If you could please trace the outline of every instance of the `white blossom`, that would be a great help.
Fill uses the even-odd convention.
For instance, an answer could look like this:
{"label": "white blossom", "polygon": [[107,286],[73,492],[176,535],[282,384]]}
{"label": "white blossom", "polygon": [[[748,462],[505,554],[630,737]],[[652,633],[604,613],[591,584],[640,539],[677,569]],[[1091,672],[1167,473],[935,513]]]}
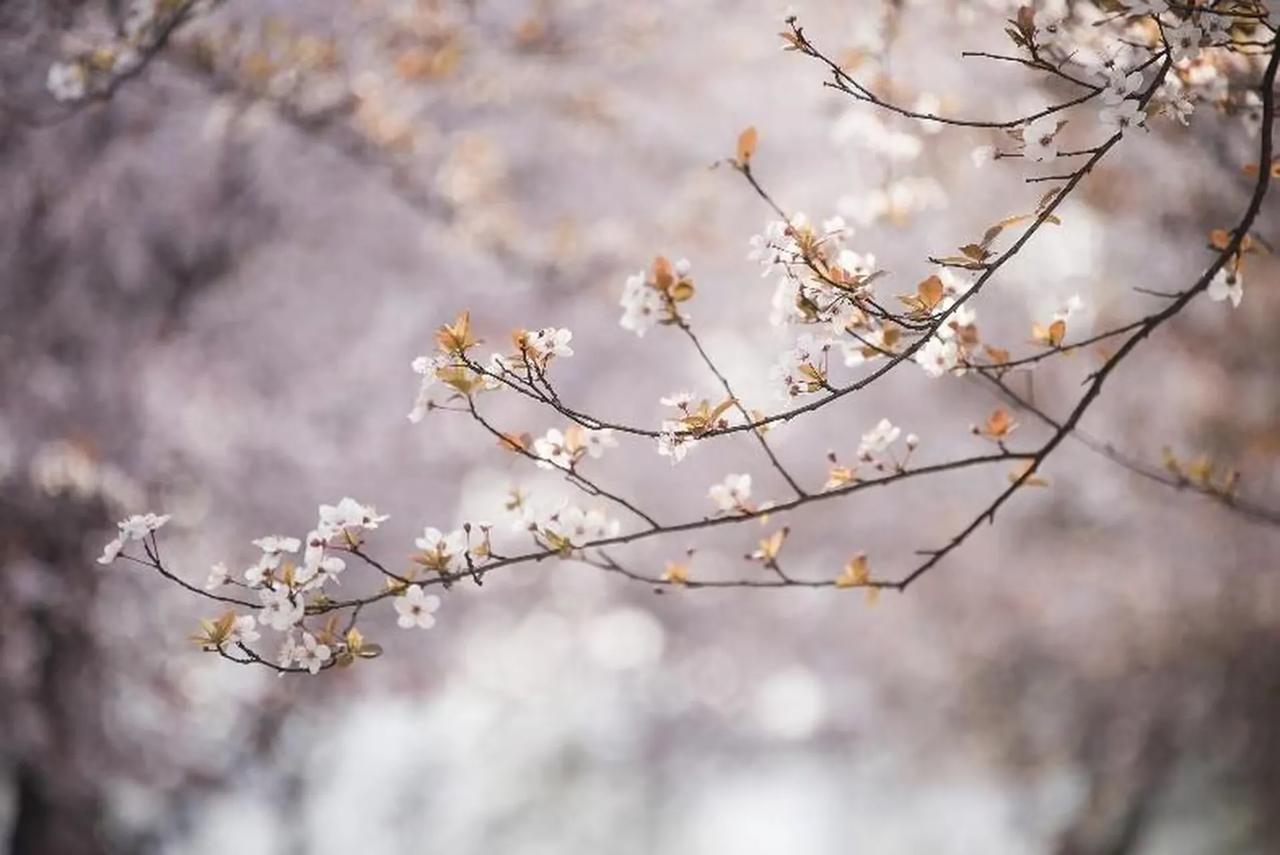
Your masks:
{"label": "white blossom", "polygon": [[68,102],[77,101],[85,97],[87,90],[88,76],[84,67],[79,63],[60,63],[52,64],[48,72],[46,80],[46,87],[55,99],[62,102]]}
{"label": "white blossom", "polygon": [[797,303],[800,293],[800,284],[790,276],[780,277],[771,300],[771,311],[769,319],[771,325],[777,327],[785,326],[786,324],[800,320],[803,315]]}
{"label": "white blossom", "polygon": [[1194,60],[1199,56],[1203,34],[1201,30],[1195,23],[1188,19],[1177,26],[1165,29],[1164,34],[1170,49],[1173,61]]}
{"label": "white blossom", "polygon": [[351,528],[376,529],[380,523],[389,518],[385,515],[378,515],[372,506],[366,506],[349,497],[345,497],[336,505],[319,505],[319,522],[317,529],[326,539]]}
{"label": "white blossom", "polygon": [[1208,288],[1208,295],[1214,302],[1221,302],[1229,299],[1233,307],[1239,307],[1243,296],[1243,280],[1241,274],[1238,270],[1230,270],[1228,265],[1224,265],[1214,276]]}
{"label": "white blossom", "polygon": [[664,420],[662,424],[657,442],[659,455],[670,458],[673,465],[683,460],[688,452],[698,441],[696,437],[689,433],[682,422],[677,420]]}
{"label": "white blossom", "polygon": [[211,566],[210,570],[205,583],[205,590],[213,590],[225,584],[229,578],[229,569],[225,563],[220,562]]}
{"label": "white blossom", "polygon": [[433,626],[435,622],[434,612],[440,607],[440,598],[434,595],[427,595],[419,584],[413,584],[408,587],[402,595],[395,598],[394,607],[397,614],[397,623],[399,627],[406,629],[420,628],[427,629]]}
{"label": "white blossom", "polygon": [[895,426],[887,419],[881,419],[874,428],[862,435],[858,451],[859,457],[868,458],[873,454],[885,451],[901,435],[901,429]]}
{"label": "white blossom", "polygon": [[729,511],[742,508],[751,494],[751,487],[752,479],[750,474],[729,474],[722,483],[713,485],[708,492],[709,497],[720,511]]}
{"label": "white blossom", "polygon": [[915,353],[914,359],[930,377],[940,377],[955,368],[959,361],[959,348],[953,337],[933,336]]}
{"label": "white blossom", "polygon": [[265,554],[296,553],[302,544],[298,538],[275,535],[270,535],[252,541],[253,545],[258,546]]}
{"label": "white blossom", "polygon": [[569,329],[548,327],[539,330],[530,337],[530,345],[541,354],[549,356],[570,357],[575,353],[568,343],[572,340],[573,334]]}
{"label": "white blossom", "polygon": [[616,536],[620,530],[620,524],[615,520],[611,520],[601,511],[595,509],[588,511],[576,506],[569,505],[560,509],[547,520],[545,528],[576,546],[582,546],[588,543]]}
{"label": "white blossom", "polygon": [[277,654],[276,663],[283,668],[289,668],[294,664],[298,646],[297,642],[292,633],[290,631],[283,639]]}
{"label": "white blossom", "polygon": [[416,547],[422,551],[426,565],[439,572],[452,572],[462,569],[465,565],[465,555],[468,549],[466,531],[458,529],[445,533],[434,527],[424,527],[423,535],[414,541]]}
{"label": "white blossom", "polygon": [[1223,14],[1214,14],[1202,13],[1199,17],[1198,25],[1202,34],[1203,44],[1210,46],[1223,44],[1231,40],[1230,31],[1232,23],[1230,16]]}
{"label": "white blossom", "polygon": [[253,615],[243,615],[235,618],[228,636],[228,641],[232,643],[248,644],[258,640],[261,636],[256,627],[257,621]]}
{"label": "white blossom", "polygon": [[305,610],[304,604],[285,587],[263,588],[258,591],[262,607],[259,613],[259,622],[277,631],[285,631],[302,620]]}
{"label": "white blossom", "polygon": [[1050,114],[1039,118],[1027,124],[1022,131],[1024,146],[1023,153],[1025,158],[1035,162],[1050,161],[1058,156],[1059,146],[1056,138],[1061,125],[1056,114]]}
{"label": "white blossom", "polygon": [[995,159],[996,153],[996,148],[991,145],[984,145],[973,148],[970,153],[970,158],[974,167],[980,169]]}
{"label": "white blossom", "polygon": [[118,532],[117,537],[108,542],[104,547],[102,555],[97,559],[98,563],[106,565],[112,563],[118,556],[128,542],[142,540],[147,536],[165,525],[170,519],[170,515],[159,515],[152,513],[141,515],[134,515],[118,523]]}
{"label": "white blossom", "polygon": [[301,644],[296,646],[293,652],[293,657],[297,664],[315,675],[321,668],[331,657],[331,650],[329,646],[318,642],[312,634],[304,631],[301,637]]}
{"label": "white blossom", "polygon": [[533,445],[533,453],[539,458],[538,465],[542,468],[570,469],[574,461],[574,456],[563,433],[558,429],[552,428],[547,431],[545,435],[534,440]]}
{"label": "white blossom", "polygon": [[846,249],[841,251],[837,257],[837,263],[839,267],[849,274],[860,277],[867,277],[876,271],[876,258],[874,254],[868,253],[862,254]]}
{"label": "white blossom", "polygon": [[692,392],[683,390],[667,396],[661,397],[658,402],[664,406],[682,408],[686,407],[692,403],[694,396]]}
{"label": "white blossom", "polygon": [[418,392],[412,409],[408,415],[408,419],[415,423],[419,422],[425,417],[430,401],[430,393],[438,379],[438,370],[448,366],[448,359],[442,355],[419,356],[412,361],[411,367],[414,372],[422,376]]}
{"label": "white blossom", "polygon": [[[784,253],[794,253],[794,242],[787,236],[788,224],[781,220],[775,220],[768,223],[763,233],[751,237],[749,241],[750,251],[747,256],[748,260],[758,262],[763,268],[762,277],[767,277],[784,262]],[[804,222],[804,214],[798,214],[792,221]]]}
{"label": "white blossom", "polygon": [[1083,299],[1077,293],[1068,298],[1065,302],[1054,314],[1054,320],[1061,320],[1065,322],[1075,315],[1083,311],[1085,304]]}
{"label": "white blossom", "polygon": [[599,429],[588,429],[583,431],[583,438],[584,446],[589,457],[596,459],[602,458],[606,449],[616,447],[618,443],[612,428],[603,428]]}
{"label": "white blossom", "polygon": [[1102,108],[1099,113],[1099,120],[1101,124],[1109,129],[1114,133],[1123,133],[1130,128],[1139,124],[1146,118],[1145,112],[1135,100],[1126,100],[1115,105]]}
{"label": "white blossom", "polygon": [[641,272],[630,276],[626,281],[620,304],[623,309],[623,315],[619,322],[622,327],[641,337],[659,321],[663,307],[662,297],[659,291],[649,285],[645,273]]}
{"label": "white blossom", "polygon": [[1117,71],[1108,77],[1108,82],[1102,94],[1102,100],[1109,105],[1116,105],[1136,94],[1142,89],[1143,77],[1141,71],[1136,71],[1126,74],[1122,71]]}

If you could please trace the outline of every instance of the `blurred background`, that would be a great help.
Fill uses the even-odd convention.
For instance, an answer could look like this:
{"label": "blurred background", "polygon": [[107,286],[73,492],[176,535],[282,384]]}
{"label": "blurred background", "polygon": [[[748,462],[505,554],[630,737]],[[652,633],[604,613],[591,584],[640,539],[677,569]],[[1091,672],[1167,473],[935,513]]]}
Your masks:
{"label": "blurred background", "polygon": [[[466,419],[442,412],[411,425],[412,357],[431,350],[434,328],[466,308],[495,347],[513,327],[569,326],[578,355],[558,365],[561,392],[591,414],[656,425],[661,394],[719,391],[684,340],[659,328],[640,341],[617,328],[622,281],[659,253],[693,261],[695,328],[750,407],[778,408],[764,375],[795,334],[768,325],[773,284],[744,255],[771,213],[729,168],[711,169],[747,124],[760,129],[756,173],[784,207],[853,222],[852,248],[875,254],[889,293],[911,291],[939,255],[1040,198],[1018,160],[974,167],[969,151],[1003,139],[887,118],[824,89],[817,65],[780,49],[781,10],[771,2],[550,0],[228,0],[182,31],[145,71],[102,104],[62,109],[43,90],[49,64],[111,28],[117,2],[8,0],[0,15],[0,617],[0,850],[15,853],[846,853],[1260,853],[1280,851],[1280,532],[1203,497],[1142,478],[1071,442],[1048,465],[1049,488],[1022,492],[997,520],[907,593],[869,605],[859,592],[655,590],[570,563],[513,568],[450,591],[430,633],[397,630],[390,606],[361,620],[385,656],[317,679],[284,678],[200,654],[186,639],[207,606],[136,567],[93,563],[117,518],[150,509],[175,515],[162,540],[172,567],[198,585],[212,562],[250,563],[254,536],[306,533],[319,503],[351,495],[391,515],[370,549],[400,563],[421,526],[494,518],[510,485],[570,499],[570,487],[500,451]],[[1163,121],[1124,144],[976,302],[985,337],[1024,352],[1031,327],[1077,293],[1086,307],[1072,334],[1105,330],[1161,304],[1134,288],[1178,290],[1208,264],[1207,231],[1234,223],[1252,186],[1240,167],[1256,155],[1247,121],[1202,107],[1188,131]],[[1280,304],[1273,261],[1251,256],[1243,309],[1201,300],[1126,361],[1084,427],[1158,469],[1163,451],[1241,471],[1241,495],[1280,508]],[[987,116],[1013,116],[1064,94],[1021,70],[959,57],[960,49],[1003,49],[1006,2],[842,2],[800,8],[809,36],[905,101]],[[853,552],[868,552],[876,576],[896,577],[913,567],[914,550],[943,544],[1007,483],[1005,471],[972,471],[857,495],[794,518],[787,570],[805,578],[832,578]],[[779,453],[807,484],[821,484],[828,448],[852,460],[860,435],[883,417],[921,436],[921,461],[986,451],[968,429],[997,403],[983,385],[904,367],[864,393],[771,433]],[[697,448],[678,468],[627,439],[597,466],[601,479],[674,520],[707,513],[706,488],[732,470],[753,473],[757,499],[786,496],[748,438]],[[767,572],[741,561],[762,530],[750,527],[627,550],[626,562],[651,574],[692,546],[695,579]],[[1036,401],[1061,416],[1097,355],[1079,353],[1037,373]],[[544,433],[554,415],[494,396],[491,414],[506,429]],[[1276,237],[1276,201],[1270,201],[1257,233]],[[1018,439],[1044,437],[1027,417]]]}

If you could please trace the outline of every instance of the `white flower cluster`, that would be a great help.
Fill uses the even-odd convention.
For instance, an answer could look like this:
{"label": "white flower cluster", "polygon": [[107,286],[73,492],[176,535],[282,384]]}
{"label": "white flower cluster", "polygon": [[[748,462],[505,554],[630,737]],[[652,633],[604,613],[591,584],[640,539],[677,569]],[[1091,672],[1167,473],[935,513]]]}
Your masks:
{"label": "white flower cluster", "polygon": [[124,12],[120,38],[113,43],[97,45],[77,56],[51,65],[46,76],[46,89],[57,101],[68,103],[81,101],[92,94],[105,92],[119,78],[137,70],[147,52],[155,49],[163,32],[175,23],[175,15],[192,16],[202,13],[205,7],[211,6],[218,0],[202,0],[196,3],[153,0],[130,0]]}
{"label": "white flower cluster", "polygon": [[[893,424],[887,419],[881,419],[871,430],[863,434],[858,449],[858,457],[865,461],[871,461],[878,455],[888,452],[901,435],[901,429]],[[908,452],[913,451],[919,444],[919,438],[914,434],[910,434],[903,440]]]}
{"label": "white flower cluster", "polygon": [[[965,371],[960,364],[970,338],[976,341],[976,312],[967,302],[956,307],[948,318],[914,355],[914,359],[928,376],[935,378],[951,373],[958,375]],[[939,313],[947,311],[957,302],[959,292],[966,283],[947,270],[942,270],[938,276],[943,282],[944,296],[935,310]]]}
{"label": "white flower cluster", "polygon": [[104,546],[103,553],[97,560],[101,564],[112,564],[123,550],[126,544],[133,541],[141,541],[162,527],[170,520],[170,516],[148,513],[143,515],[134,515],[118,523],[118,535]]}
{"label": "white flower cluster", "polygon": [[748,259],[757,262],[763,267],[762,277],[767,277],[776,272],[787,272],[792,266],[803,265],[810,254],[820,252],[825,259],[838,254],[845,240],[853,235],[853,229],[839,215],[825,220],[817,230],[802,211],[791,216],[790,221],[776,220],[768,222],[763,233],[750,237]]}
{"label": "white flower cluster", "polygon": [[[1110,134],[1121,134],[1145,123],[1153,111],[1186,126],[1198,101],[1240,107],[1253,96],[1252,92],[1233,92],[1223,66],[1206,59],[1205,50],[1231,45],[1235,21],[1228,8],[1194,8],[1198,4],[1172,5],[1162,0],[1132,0],[1124,5],[1127,14],[1106,17],[1095,4],[1073,4],[1070,8],[1064,0],[1050,0],[1039,5],[1033,17],[1035,42],[1042,56],[1052,56],[1063,69],[1080,70],[1099,81],[1102,87],[1098,122]],[[1021,130],[1022,156],[1034,162],[1044,162],[1060,156],[1059,132],[1066,121],[1057,110],[1026,124]],[[1147,108],[1142,105],[1146,82],[1143,70],[1166,44],[1175,67],[1151,96]],[[998,154],[994,147],[986,146],[973,151],[974,162],[980,166]],[[1160,23],[1159,31],[1149,27],[1151,17]]]}
{"label": "white flower cluster", "polygon": [[529,381],[531,372],[545,373],[552,358],[569,358],[575,353],[570,343],[574,337],[568,328],[546,327],[533,332],[519,331],[513,336],[517,352],[509,355],[495,352],[490,355],[486,373],[466,360],[465,351],[477,343],[470,337],[469,316],[464,314],[455,325],[444,329],[439,353],[417,356],[411,363],[411,369],[421,377],[413,406],[408,415],[410,421],[416,423],[423,419],[432,405],[432,396],[438,384],[443,383],[457,394],[464,395],[480,391],[492,391],[502,387],[505,378]]}
{"label": "white flower cluster", "polygon": [[449,366],[451,360],[443,354],[417,356],[412,362],[411,367],[414,372],[422,377],[417,395],[412,409],[408,415],[408,419],[415,423],[419,422],[425,417],[431,402],[431,394],[439,378],[439,371]]}
{"label": "white flower cluster", "polygon": [[564,503],[549,511],[539,509],[522,496],[510,506],[516,515],[514,527],[517,531],[527,531],[539,545],[560,552],[565,552],[598,541],[615,537],[620,534],[621,526],[619,522],[598,509],[585,509],[569,503]]}
{"label": "white flower cluster", "polygon": [[780,398],[785,399],[824,388],[827,381],[827,357],[835,342],[830,336],[819,337],[806,333],[798,338],[792,347],[781,354],[778,361],[770,370],[769,378]]}
{"label": "white flower cluster", "polygon": [[660,322],[674,318],[676,304],[692,296],[691,263],[686,259],[680,259],[673,264],[661,257],[656,259],[650,271],[641,271],[628,277],[625,283],[620,303],[623,313],[619,321],[621,327],[642,338],[647,331]]}
{"label": "white flower cluster", "polygon": [[713,406],[705,398],[696,404],[694,395],[686,390],[659,399],[662,406],[675,408],[678,412],[678,417],[664,419],[659,427],[658,450],[660,456],[668,457],[673,465],[682,461],[688,452],[699,442],[701,435],[710,430],[728,426],[723,415],[732,404],[732,398]]}
{"label": "white flower cluster", "polygon": [[533,441],[533,453],[538,459],[540,468],[570,470],[585,456],[595,459],[602,458],[606,449],[618,446],[612,429],[587,429],[574,425],[563,431],[553,428]]}
{"label": "white flower cluster", "polygon": [[[262,551],[260,557],[243,572],[243,586],[257,591],[261,607],[257,614],[257,624],[285,634],[276,662],[284,668],[297,666],[315,673],[332,657],[332,645],[319,642],[314,635],[301,626],[306,612],[306,596],[323,588],[326,583],[337,580],[346,567],[346,562],[333,552],[334,548],[356,544],[360,531],[376,529],[388,517],[348,496],[333,505],[319,505],[317,526],[303,539],[281,535],[270,535],[255,539],[252,544]],[[210,589],[233,582],[224,564],[217,564],[212,569],[205,588]],[[287,557],[300,553],[301,561],[296,563]]]}

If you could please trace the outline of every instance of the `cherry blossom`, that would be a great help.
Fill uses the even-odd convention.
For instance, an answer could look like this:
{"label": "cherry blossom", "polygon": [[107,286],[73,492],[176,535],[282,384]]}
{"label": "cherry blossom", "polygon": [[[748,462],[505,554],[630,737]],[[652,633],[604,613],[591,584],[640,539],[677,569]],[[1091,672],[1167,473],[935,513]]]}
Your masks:
{"label": "cherry blossom", "polygon": [[310,633],[304,631],[301,636],[301,643],[293,649],[293,658],[296,663],[314,675],[331,659],[331,649],[329,645],[320,642]]}
{"label": "cherry blossom", "polygon": [[1146,118],[1145,112],[1135,100],[1125,100],[1115,105],[1102,108],[1099,113],[1099,120],[1101,124],[1109,129],[1114,133],[1123,133],[1130,128],[1139,124]]}
{"label": "cherry blossom", "polygon": [[296,553],[302,544],[298,538],[275,535],[255,539],[252,543],[267,554],[290,553]]}
{"label": "cherry blossom", "polygon": [[575,351],[568,344],[573,339],[573,334],[570,330],[562,328],[544,328],[530,336],[530,345],[544,356],[571,357]]}
{"label": "cherry blossom", "polygon": [[317,528],[326,538],[334,536],[350,529],[376,529],[380,523],[389,518],[385,515],[378,515],[372,506],[366,506],[349,497],[345,497],[336,505],[320,505],[319,510],[319,524]]}
{"label": "cherry blossom", "polygon": [[546,521],[544,529],[578,547],[592,541],[616,536],[620,530],[619,521],[610,519],[601,511],[596,509],[586,510],[574,505],[569,505],[560,509]]}
{"label": "cherry blossom", "polygon": [[750,497],[752,480],[750,474],[729,474],[722,483],[713,485],[708,492],[709,497],[720,511],[730,511],[743,508],[747,499]]}
{"label": "cherry blossom", "polygon": [[647,285],[645,275],[643,271],[628,278],[620,304],[624,311],[619,325],[641,337],[658,322],[662,308],[661,294]]}
{"label": "cherry blossom", "polygon": [[1139,70],[1127,74],[1121,71],[1117,71],[1110,75],[1107,85],[1102,94],[1103,101],[1110,105],[1116,105],[1139,92],[1143,84],[1143,75]]}
{"label": "cherry blossom", "polygon": [[1051,160],[1058,156],[1059,146],[1057,142],[1057,135],[1060,128],[1060,120],[1056,115],[1051,114],[1042,117],[1026,125],[1021,133],[1024,144],[1023,153],[1026,158],[1035,162],[1041,162]]}
{"label": "cherry blossom", "polygon": [[1192,21],[1188,19],[1174,27],[1166,28],[1164,32],[1165,39],[1169,46],[1172,59],[1176,62],[1196,59],[1200,53],[1200,46],[1203,39],[1203,31]]}
{"label": "cherry blossom", "polygon": [[73,102],[84,98],[87,93],[88,76],[83,66],[77,62],[69,63],[56,63],[49,68],[46,83],[46,87],[56,100],[64,102]]}
{"label": "cherry blossom", "polygon": [[159,515],[152,513],[141,515],[134,515],[118,523],[118,535],[104,546],[103,553],[97,560],[101,564],[111,564],[118,556],[128,542],[142,540],[165,525],[170,519],[170,515]]}
{"label": "cherry blossom", "polygon": [[544,436],[534,440],[533,447],[534,454],[540,458],[538,465],[543,468],[571,469],[574,462],[574,456],[563,432],[558,429],[553,428],[548,430]]}
{"label": "cherry blossom", "polygon": [[893,424],[887,419],[881,419],[874,428],[863,434],[858,450],[858,456],[868,460],[873,454],[880,453],[886,450],[897,440],[901,433],[901,429]]}
{"label": "cherry blossom", "polygon": [[415,539],[414,544],[421,553],[414,560],[431,570],[443,573],[455,571],[464,568],[464,557],[467,551],[467,537],[465,531],[459,529],[445,533],[436,528],[427,526],[420,537]]}
{"label": "cherry blossom", "polygon": [[1243,295],[1243,279],[1239,270],[1231,270],[1229,264],[1219,269],[1211,281],[1207,291],[1211,300],[1218,302],[1229,300],[1234,308],[1240,305]]}
{"label": "cherry blossom", "polygon": [[439,597],[426,594],[420,585],[412,584],[402,594],[394,599],[394,607],[397,614],[397,625],[404,629],[422,628],[429,629],[435,624],[434,612],[438,610],[440,603]]}
{"label": "cherry blossom", "polygon": [[256,628],[257,622],[253,615],[243,615],[236,617],[227,640],[232,643],[248,644],[257,641],[261,637]]}
{"label": "cherry blossom", "polygon": [[662,423],[658,440],[658,452],[660,456],[669,457],[673,465],[683,460],[691,448],[697,443],[697,439],[685,429],[682,422],[673,420],[667,420]]}
{"label": "cherry blossom", "polygon": [[259,588],[259,596],[262,607],[259,613],[259,622],[277,631],[284,631],[300,622],[303,618],[305,610],[304,604],[287,587],[271,588]]}
{"label": "cherry blossom", "polygon": [[609,428],[589,429],[583,431],[583,441],[587,455],[593,459],[599,459],[603,457],[606,449],[617,447],[618,443],[613,430]]}
{"label": "cherry blossom", "polygon": [[921,348],[916,352],[914,359],[930,377],[941,377],[956,367],[959,362],[959,348],[953,337],[945,337],[941,335],[936,335],[929,338]]}
{"label": "cherry blossom", "polygon": [[210,570],[205,583],[205,590],[213,590],[227,583],[229,576],[229,569],[225,563],[220,562],[211,566]]}
{"label": "cherry blossom", "polygon": [[[438,376],[438,371],[448,366],[449,360],[442,355],[416,357],[411,363],[411,367],[414,372],[422,376],[418,392],[412,409],[408,415],[410,421],[416,423],[421,421],[426,415],[430,402],[430,395],[437,382]],[[496,354],[496,358],[502,358]]]}

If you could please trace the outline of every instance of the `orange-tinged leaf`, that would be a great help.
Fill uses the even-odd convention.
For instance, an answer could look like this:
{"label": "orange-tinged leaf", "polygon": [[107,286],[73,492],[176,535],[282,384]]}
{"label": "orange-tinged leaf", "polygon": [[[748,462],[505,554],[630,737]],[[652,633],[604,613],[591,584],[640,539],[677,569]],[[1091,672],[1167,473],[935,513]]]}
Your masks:
{"label": "orange-tinged leaf", "polygon": [[684,302],[692,299],[695,293],[695,289],[692,283],[687,280],[680,280],[671,287],[668,293],[671,299],[675,302]]}
{"label": "orange-tinged leaf", "polygon": [[1021,481],[1023,486],[1047,487],[1049,483],[1048,479],[1042,476],[1037,473],[1027,474],[1032,465],[1032,461],[1027,460],[1012,470],[1008,475],[1010,483],[1017,483]]}
{"label": "orange-tinged leaf", "polygon": [[1066,331],[1066,324],[1064,320],[1058,319],[1051,323],[1047,328],[1034,323],[1032,335],[1035,342],[1052,347],[1059,347],[1064,339]]}
{"label": "orange-tinged leaf", "polygon": [[442,325],[437,332],[436,336],[440,349],[447,353],[463,353],[478,343],[472,334],[469,312],[463,311],[453,324]]}
{"label": "orange-tinged leaf", "polygon": [[988,417],[981,431],[987,437],[998,440],[1007,436],[1019,425],[1004,408],[996,408]]}
{"label": "orange-tinged leaf", "polygon": [[689,567],[685,564],[674,562],[667,562],[662,578],[663,581],[679,585],[687,585],[689,581]]}
{"label": "orange-tinged leaf", "polygon": [[737,142],[737,160],[740,166],[747,166],[756,150],[758,141],[758,132],[754,126],[750,126],[742,131],[739,136]]}
{"label": "orange-tinged leaf", "polygon": [[751,556],[767,563],[776,560],[789,533],[789,529],[784,527],[768,537],[760,540],[757,551]]}
{"label": "orange-tinged leaf", "polygon": [[865,554],[859,553],[849,560],[846,564],[841,575],[837,578],[835,583],[837,588],[845,588],[865,586],[870,580],[869,560]]}
{"label": "orange-tinged leaf", "polygon": [[942,299],[944,292],[944,287],[940,278],[935,274],[918,284],[918,295],[922,305],[927,310],[933,310]]}
{"label": "orange-tinged leaf", "polygon": [[499,439],[499,446],[510,451],[517,452],[528,449],[532,441],[532,437],[528,432],[518,434],[510,433],[502,433]]}
{"label": "orange-tinged leaf", "polygon": [[654,284],[662,291],[667,291],[675,281],[675,276],[672,263],[665,256],[656,256],[652,265],[652,275]]}
{"label": "orange-tinged leaf", "polygon": [[991,345],[984,345],[984,350],[989,359],[996,365],[1000,365],[1009,362],[1010,358],[1010,354],[1008,350]]}

